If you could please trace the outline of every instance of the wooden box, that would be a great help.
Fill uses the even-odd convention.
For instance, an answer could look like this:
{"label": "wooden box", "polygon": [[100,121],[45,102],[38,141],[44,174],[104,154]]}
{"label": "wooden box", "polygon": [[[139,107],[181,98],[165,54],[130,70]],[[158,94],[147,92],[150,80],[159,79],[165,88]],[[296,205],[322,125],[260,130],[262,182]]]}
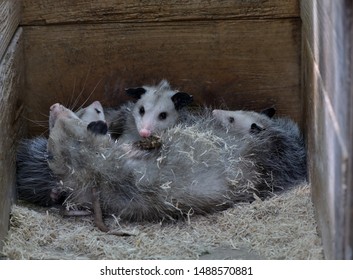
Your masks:
{"label": "wooden box", "polygon": [[[51,104],[59,102],[72,107],[81,105],[86,101],[100,100],[104,106],[113,106],[127,101],[123,88],[155,83],[164,78],[170,81],[171,86],[193,94],[196,104],[225,105],[230,109],[258,110],[275,105],[279,114],[288,116],[298,122],[305,132],[308,142],[310,177],[320,230],[323,236],[326,258],[352,258],[351,247],[352,243],[352,167],[351,163],[352,115],[348,110],[352,100],[350,81],[352,77],[351,65],[352,57],[348,52],[352,43],[352,35],[346,36],[344,31],[350,24],[347,9],[353,10],[349,1],[317,1],[279,0],[227,1],[175,0],[163,5],[160,1],[108,0],[97,1],[89,0],[76,1],[66,0],[0,0],[0,7],[0,127],[1,131],[0,148],[0,239],[4,238],[7,231],[10,205],[14,201],[16,140],[45,133],[48,111]],[[327,32],[319,31],[322,24]],[[343,98],[334,95],[338,90]],[[335,58],[345,60],[337,64]],[[331,24],[338,19],[339,23]]]}

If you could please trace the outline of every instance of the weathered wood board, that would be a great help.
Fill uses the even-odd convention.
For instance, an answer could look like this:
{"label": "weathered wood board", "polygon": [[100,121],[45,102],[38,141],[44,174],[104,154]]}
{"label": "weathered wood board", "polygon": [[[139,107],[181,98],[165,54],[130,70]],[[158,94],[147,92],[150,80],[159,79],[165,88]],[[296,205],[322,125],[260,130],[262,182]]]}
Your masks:
{"label": "weathered wood board", "polygon": [[1,132],[0,137],[0,240],[3,239],[8,229],[10,206],[14,200],[15,180],[15,157],[17,144],[17,140],[23,135],[23,121],[21,117],[22,113],[22,104],[19,98],[23,88],[24,81],[23,70],[23,47],[22,28],[17,30],[0,63],[0,110],[1,114],[0,121],[0,128]]}
{"label": "weathered wood board", "polygon": [[127,0],[123,1],[119,0],[77,0],[79,1],[65,0],[60,1],[54,0],[23,0],[24,11],[22,19],[22,25],[41,25],[69,23],[125,22],[149,22],[174,21],[221,20],[248,19],[257,19],[290,18],[299,18],[299,4],[297,0],[270,0],[266,1],[258,0],[245,0],[240,1],[228,0],[210,0],[206,1],[200,0],[177,0],[165,2],[160,0]]}
{"label": "weathered wood board", "polygon": [[0,61],[4,54],[13,35],[18,26],[20,21],[21,9],[21,0],[1,0],[0,3]]}
{"label": "weathered wood board", "polygon": [[305,102],[306,112],[306,132],[308,139],[308,145],[310,180],[312,187],[312,195],[315,206],[319,229],[322,235],[326,259],[353,259],[352,250],[353,246],[352,237],[352,213],[353,183],[351,175],[353,171],[352,156],[353,127],[352,110],[352,56],[351,52],[353,35],[350,30],[351,23],[352,3],[348,1],[303,1],[301,3],[301,10],[303,22],[303,87],[306,98]]}
{"label": "weathered wood board", "polygon": [[[105,106],[116,105],[127,100],[123,88],[157,82],[163,78],[168,79],[173,86],[194,95],[196,103],[214,105],[225,104],[231,109],[250,109],[259,110],[269,106],[276,106],[280,114],[290,116],[301,124],[302,120],[302,99],[300,91],[300,49],[301,35],[300,30],[301,22],[299,18],[289,19],[264,19],[250,20],[157,22],[131,23],[88,24],[37,26],[25,26],[26,40],[25,46],[26,62],[26,85],[27,107],[29,111],[29,118],[34,121],[45,121],[49,106],[55,102],[71,103],[83,88],[79,104],[94,90],[90,100],[99,99]],[[30,126],[31,135],[43,132],[41,127],[34,124]]]}

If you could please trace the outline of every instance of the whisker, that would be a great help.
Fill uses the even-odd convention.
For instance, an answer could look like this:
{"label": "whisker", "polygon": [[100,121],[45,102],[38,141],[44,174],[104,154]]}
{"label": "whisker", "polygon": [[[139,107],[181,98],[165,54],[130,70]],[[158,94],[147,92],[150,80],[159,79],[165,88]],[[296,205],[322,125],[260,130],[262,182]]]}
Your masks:
{"label": "whisker", "polygon": [[75,98],[72,108],[76,107],[80,97],[81,97],[84,91],[88,78],[89,75],[91,70],[91,66],[88,70],[87,74],[84,81],[83,87],[78,96]]}
{"label": "whisker", "polygon": [[66,108],[71,108],[69,109],[73,110],[73,105],[72,107],[73,103],[72,105],[73,101],[73,98],[75,94],[76,86],[76,76],[74,79],[74,84],[72,93],[69,100],[68,107]]}
{"label": "whisker", "polygon": [[40,112],[39,114],[42,116],[47,117],[45,118],[49,119],[49,115],[47,114],[45,114]]}
{"label": "whisker", "polygon": [[47,128],[38,136],[45,136],[45,135],[49,130],[49,128]]}
{"label": "whisker", "polygon": [[83,103],[78,109],[78,110],[82,108],[88,101],[94,92],[97,88],[99,84],[100,84],[103,79],[104,78],[101,78],[90,93]]}
{"label": "whisker", "polygon": [[22,117],[26,120],[30,122],[35,124],[40,127],[48,128],[48,121],[44,121],[36,120],[37,121],[24,117]]}

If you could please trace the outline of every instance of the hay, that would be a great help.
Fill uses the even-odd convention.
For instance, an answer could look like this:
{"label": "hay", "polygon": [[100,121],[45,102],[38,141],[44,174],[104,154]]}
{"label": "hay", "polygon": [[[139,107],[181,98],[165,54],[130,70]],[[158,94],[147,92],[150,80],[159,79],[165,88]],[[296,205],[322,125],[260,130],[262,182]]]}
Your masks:
{"label": "hay", "polygon": [[112,228],[121,233],[121,236],[109,235],[101,232],[93,226],[92,217],[82,217],[62,218],[57,209],[46,209],[23,205],[13,205],[10,222],[11,226],[8,237],[5,241],[2,253],[7,259],[200,259],[323,259],[323,253],[320,239],[317,234],[312,202],[310,196],[310,186],[302,185],[288,192],[264,201],[256,201],[251,204],[240,204],[226,211],[204,216],[191,216],[188,221],[181,221],[174,223],[121,223],[112,217],[106,219],[107,224]]}

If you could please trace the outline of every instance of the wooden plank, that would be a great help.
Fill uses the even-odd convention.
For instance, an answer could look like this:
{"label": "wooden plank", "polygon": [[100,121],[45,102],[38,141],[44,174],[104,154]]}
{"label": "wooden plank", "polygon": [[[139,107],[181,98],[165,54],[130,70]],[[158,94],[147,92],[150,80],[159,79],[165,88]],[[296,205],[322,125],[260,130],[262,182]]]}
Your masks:
{"label": "wooden plank", "polygon": [[[9,221],[9,213],[11,204],[14,200],[15,180],[15,168],[16,140],[23,134],[23,120],[20,118],[23,106],[19,98],[23,90],[23,48],[22,29],[20,28],[15,34],[3,58],[0,63],[0,128],[1,132],[0,143],[0,242],[7,233]],[[2,242],[0,243],[1,248]]]}
{"label": "wooden plank", "polygon": [[316,215],[320,232],[322,237],[325,254],[326,259],[343,259],[343,254],[342,241],[344,236],[343,217],[343,211],[344,207],[339,203],[344,201],[345,191],[343,187],[346,182],[348,157],[347,147],[344,146],[338,131],[334,129],[336,118],[335,113],[332,114],[330,100],[322,82],[322,78],[308,47],[308,42],[304,42],[303,53],[305,57],[304,74],[305,72],[304,85],[306,87],[307,99],[310,106],[307,113],[307,132],[308,161],[310,181],[312,188],[312,195],[316,210]]}
{"label": "wooden plank", "polygon": [[[348,95],[339,93],[348,91],[350,87],[349,83],[343,82],[349,80],[349,72],[350,62],[347,58],[350,56],[351,50],[349,47],[349,37],[350,31],[349,20],[350,16],[345,6],[346,0],[340,0],[334,1],[328,0],[320,1],[302,1],[302,7],[303,21],[307,23],[303,25],[307,33],[310,32],[309,43],[310,47],[313,51],[314,58],[319,69],[323,84],[328,94],[335,112],[340,112],[337,116],[337,120],[341,127],[344,141],[347,139],[348,123],[347,110],[342,111],[342,104],[348,104]],[[310,19],[310,8],[314,13]]]}
{"label": "wooden plank", "polygon": [[173,21],[183,21],[233,19],[272,18],[286,18],[299,17],[299,5],[297,0],[272,0],[264,1],[260,0],[244,1],[240,1],[226,0],[222,1],[214,0],[205,1],[199,0],[177,0],[164,3],[159,0],[153,0],[149,1],[143,0],[128,0],[124,1],[110,0],[77,0],[79,1],[65,0],[60,1],[54,0],[23,0],[24,6],[24,10],[22,21],[22,25],[39,25],[48,24],[71,23],[124,22],[150,22]]}
{"label": "wooden plank", "polygon": [[333,3],[327,0],[320,1],[301,1],[301,7],[303,22],[303,88],[306,95],[306,118],[308,141],[308,153],[310,181],[312,186],[313,201],[315,205],[318,224],[322,236],[326,259],[335,259],[352,258],[352,243],[350,237],[352,233],[351,221],[353,217],[352,213],[353,183],[351,174],[353,170],[352,156],[353,122],[351,117],[352,91],[352,82],[351,49],[352,35],[350,31],[350,18],[348,10],[352,11],[352,4],[348,1],[337,1]]}
{"label": "wooden plank", "polygon": [[[345,232],[344,248],[345,250],[345,258],[348,259],[353,260],[353,155],[353,116],[353,110],[349,110],[349,128],[348,137],[350,140],[351,145],[348,145],[348,152],[350,156],[347,169],[348,173],[347,186],[347,195],[345,211],[345,226],[344,224]],[[350,98],[348,104],[351,109],[353,105],[353,54],[351,51],[347,59],[350,63],[349,76],[347,83],[350,85],[348,90]],[[346,13],[353,15],[353,2],[347,2],[346,9]],[[348,39],[350,48],[351,50],[353,47],[353,37],[351,33],[348,33],[351,34]],[[353,21],[352,17],[348,17],[350,26],[353,26]]]}
{"label": "wooden plank", "polygon": [[[251,109],[258,110],[275,105],[281,114],[288,115],[300,123],[302,119],[299,70],[300,58],[300,20],[292,20],[216,21],[167,23],[76,25],[70,25],[35,27],[25,27],[26,37],[26,95],[32,97],[28,100],[29,118],[34,121],[45,121],[49,106],[55,102],[70,103],[83,88],[83,97],[79,99],[79,104],[95,89],[90,99],[100,99],[105,106],[117,105],[126,100],[123,88],[157,82],[163,78],[168,79],[174,87],[189,92],[194,95],[196,103],[203,104],[218,105],[223,102],[231,109]],[[32,124],[30,129],[33,134],[41,133],[43,129]]]}
{"label": "wooden plank", "polygon": [[0,61],[4,54],[9,43],[15,31],[18,26],[20,21],[21,9],[21,0],[1,0],[0,3]]}

